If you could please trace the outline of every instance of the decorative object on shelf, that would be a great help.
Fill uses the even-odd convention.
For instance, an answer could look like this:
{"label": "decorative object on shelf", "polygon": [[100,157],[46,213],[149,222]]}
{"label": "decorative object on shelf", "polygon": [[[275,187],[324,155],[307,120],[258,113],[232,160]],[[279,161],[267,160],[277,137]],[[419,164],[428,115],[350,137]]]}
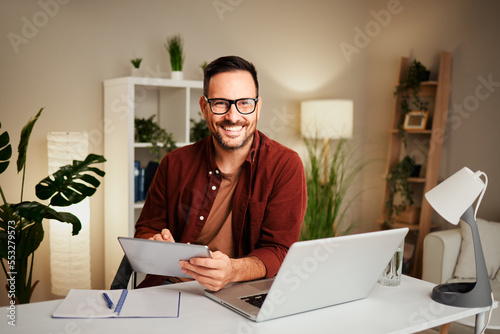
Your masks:
{"label": "decorative object on shelf", "polygon": [[393,95],[400,97],[400,106],[402,113],[402,118],[399,126],[399,130],[403,138],[403,142],[406,148],[406,139],[404,125],[406,116],[411,110],[426,111],[428,110],[428,102],[422,101],[420,97],[420,86],[421,82],[429,80],[430,72],[418,61],[415,58],[407,69],[404,76],[400,81]]}
{"label": "decorative object on shelf", "polygon": [[160,162],[163,156],[168,153],[177,148],[172,133],[168,133],[165,129],[161,128],[154,119],[157,115],[153,115],[148,118],[135,118],[135,142],[151,143],[151,147],[148,147],[150,153],[154,155],[156,162]]}
{"label": "decorative object on shelf", "polygon": [[195,121],[194,119],[190,119],[190,121],[192,125],[190,131],[190,141],[192,142],[196,142],[210,135],[210,132],[207,125],[206,121],[203,117],[201,113],[201,112],[198,113],[199,117],[199,121]]}
{"label": "decorative object on shelf", "polygon": [[[383,228],[393,228],[395,217],[405,211],[408,206],[412,206],[414,204],[413,195],[408,178],[415,174],[415,169],[421,170],[416,164],[414,159],[410,156],[406,156],[392,167],[386,177],[386,180],[390,190],[385,206],[387,220],[383,222]],[[399,201],[396,201],[396,196],[398,197]]]}
{"label": "decorative object on shelf", "polygon": [[167,39],[165,46],[168,53],[169,53],[172,72],[172,79],[177,80],[183,80],[183,75],[182,71],[185,58],[183,52],[183,41],[181,36],[178,34]]}
{"label": "decorative object on shelf", "polygon": [[[301,131],[309,156],[309,164],[306,168],[306,177],[308,196],[308,203],[304,220],[300,234],[300,240],[315,239],[348,234],[352,227],[352,223],[347,223],[344,218],[354,198],[348,200],[345,195],[357,175],[366,164],[356,159],[355,152],[347,147],[347,139],[352,137],[353,113],[353,103],[349,100],[317,100],[301,102]],[[335,144],[332,148],[329,142],[335,138]]]}
{"label": "decorative object on shelf", "polygon": [[[66,296],[71,289],[91,289],[90,244],[90,202],[88,197],[80,202],[69,206],[66,210],[80,219],[81,229],[78,235],[71,236],[71,225],[61,223],[55,220],[50,219],[50,255],[51,289],[52,293],[59,296]],[[73,160],[84,160],[88,153],[88,134],[79,132],[52,132],[47,135],[48,163],[48,170],[49,174],[55,173],[60,167],[71,164]]]}
{"label": "decorative object on shelf", "polygon": [[428,111],[409,111],[405,116],[403,125],[403,129],[407,131],[418,131],[425,130],[427,125],[428,115]]}
{"label": "decorative object on shelf", "polygon": [[[476,274],[476,281],[468,283],[449,283],[437,285],[433,290],[431,296],[433,300],[443,304],[462,307],[480,307],[491,306],[493,302],[493,297],[490,283],[476,220],[477,210],[484,195],[487,185],[487,177],[485,173],[478,171],[474,173],[466,167],[464,167],[425,194],[426,199],[437,213],[450,223],[456,225],[461,221],[467,223],[471,229],[474,247]],[[477,203],[474,210],[473,205],[477,198]],[[481,180],[481,176],[484,176],[485,181]]]}
{"label": "decorative object on shelf", "polygon": [[[81,228],[81,223],[78,217],[68,212],[58,212],[50,206],[67,206],[78,203],[94,194],[100,182],[93,174],[103,177],[105,173],[101,170],[90,165],[107,161],[100,155],[90,154],[82,161],[74,160],[71,165],[63,166],[56,172],[40,181],[35,188],[36,196],[42,200],[50,200],[50,205],[45,205],[35,201],[23,201],[23,197],[28,145],[31,132],[43,109],[22,128],[18,149],[17,172],[23,172],[21,187],[21,202],[16,204],[8,203],[0,185],[0,193],[4,204],[0,208],[0,262],[8,281],[7,289],[9,297],[19,303],[28,303],[38,282],[32,283],[34,253],[39,246],[43,239],[44,233],[42,222],[44,218],[52,219],[71,224],[73,236],[78,234]],[[0,173],[3,173],[8,166],[12,155],[9,133],[5,132],[0,135]],[[5,265],[3,259],[7,261],[7,268]],[[7,250],[15,250],[14,254]]]}
{"label": "decorative object on shelf", "polygon": [[132,66],[131,76],[137,76],[137,77],[141,76],[140,65],[142,61],[142,58],[133,58],[135,59],[131,59],[131,63],[133,67]]}

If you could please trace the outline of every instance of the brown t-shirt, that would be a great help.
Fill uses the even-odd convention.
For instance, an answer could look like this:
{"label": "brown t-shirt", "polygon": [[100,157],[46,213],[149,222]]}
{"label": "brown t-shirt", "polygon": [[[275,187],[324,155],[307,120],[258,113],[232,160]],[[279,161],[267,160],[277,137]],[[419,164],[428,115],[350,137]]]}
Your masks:
{"label": "brown t-shirt", "polygon": [[232,203],[234,191],[238,182],[240,173],[232,173],[234,174],[223,173],[219,190],[206,222],[196,242],[198,244],[207,245],[211,251],[220,251],[231,258],[235,258],[236,256],[234,241],[232,234]]}
{"label": "brown t-shirt", "polygon": [[[234,191],[238,182],[240,172],[231,174],[227,173],[221,173],[221,183],[211,211],[201,232],[195,243],[202,245],[207,245],[211,251],[220,251],[231,258],[235,258],[236,254],[234,240],[232,233],[232,203]],[[173,277],[168,277],[167,280],[176,283],[193,280],[189,278]]]}

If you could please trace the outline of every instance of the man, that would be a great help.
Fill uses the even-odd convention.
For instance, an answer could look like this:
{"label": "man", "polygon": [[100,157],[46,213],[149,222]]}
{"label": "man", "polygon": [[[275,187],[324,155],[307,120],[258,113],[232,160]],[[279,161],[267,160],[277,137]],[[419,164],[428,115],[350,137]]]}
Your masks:
{"label": "man", "polygon": [[[209,290],[218,291],[229,283],[275,276],[291,244],[298,240],[299,230],[305,213],[307,197],[303,165],[297,153],[268,138],[255,128],[261,112],[262,100],[260,96],[256,71],[253,65],[240,57],[229,56],[217,59],[207,66],[204,72],[204,89],[199,105],[212,135],[194,144],[175,150],[164,157],[151,186],[143,209],[136,225],[136,237],[173,242],[193,243],[208,245],[211,251],[211,259],[197,258],[180,262],[181,269]],[[179,279],[154,276],[148,276],[140,286],[160,285],[166,279],[175,283]]]}

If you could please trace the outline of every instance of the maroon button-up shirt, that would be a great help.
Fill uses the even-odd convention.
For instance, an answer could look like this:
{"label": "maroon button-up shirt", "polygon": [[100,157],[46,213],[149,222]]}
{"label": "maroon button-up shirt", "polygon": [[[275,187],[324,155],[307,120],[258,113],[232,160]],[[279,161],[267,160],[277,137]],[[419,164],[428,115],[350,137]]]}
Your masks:
{"label": "maroon button-up shirt", "polygon": [[[238,257],[251,256],[259,257],[267,269],[266,278],[275,276],[291,244],[298,240],[299,230],[305,214],[307,199],[307,192],[303,164],[297,153],[256,131],[251,149],[243,165],[239,181],[234,193],[232,213],[233,236]],[[146,201],[136,225],[135,237],[148,238],[168,227],[176,241],[195,243],[211,210],[221,182],[221,172],[217,167],[212,137],[210,136],[196,143],[174,150],[164,157],[149,190]]]}

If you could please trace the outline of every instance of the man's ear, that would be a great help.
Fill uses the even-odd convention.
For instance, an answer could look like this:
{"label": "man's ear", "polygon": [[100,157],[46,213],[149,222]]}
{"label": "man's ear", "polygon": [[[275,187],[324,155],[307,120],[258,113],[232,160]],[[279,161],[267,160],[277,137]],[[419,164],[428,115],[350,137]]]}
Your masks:
{"label": "man's ear", "polygon": [[199,103],[201,112],[205,120],[207,120],[207,114],[209,106],[208,107],[208,102],[206,102],[205,97],[202,95],[200,98]]}
{"label": "man's ear", "polygon": [[259,96],[259,99],[257,103],[256,110],[256,119],[258,120],[260,116],[260,114],[262,103],[262,98],[263,97]]}

